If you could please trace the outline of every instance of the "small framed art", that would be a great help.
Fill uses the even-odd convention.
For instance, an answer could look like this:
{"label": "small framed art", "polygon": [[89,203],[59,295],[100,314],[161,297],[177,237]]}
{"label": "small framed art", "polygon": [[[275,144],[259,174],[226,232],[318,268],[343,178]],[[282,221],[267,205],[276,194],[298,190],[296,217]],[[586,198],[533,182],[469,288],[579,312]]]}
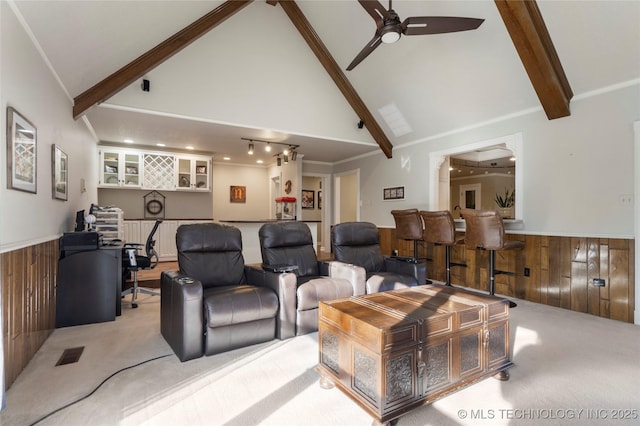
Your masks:
{"label": "small framed art", "polygon": [[233,203],[246,203],[246,186],[230,186],[230,202]]}
{"label": "small framed art", "polygon": [[37,193],[37,131],[34,125],[12,107],[7,107],[7,188],[14,189],[33,193]]}
{"label": "small framed art", "polygon": [[405,198],[405,190],[404,186],[397,186],[399,187],[394,187],[384,188],[383,191],[383,200],[401,200]]}
{"label": "small framed art", "polygon": [[54,144],[52,147],[52,198],[60,200],[68,201],[68,156],[61,148]]}
{"label": "small framed art", "polygon": [[314,209],[315,205],[315,191],[309,190],[302,190],[302,201],[301,205],[302,209]]}

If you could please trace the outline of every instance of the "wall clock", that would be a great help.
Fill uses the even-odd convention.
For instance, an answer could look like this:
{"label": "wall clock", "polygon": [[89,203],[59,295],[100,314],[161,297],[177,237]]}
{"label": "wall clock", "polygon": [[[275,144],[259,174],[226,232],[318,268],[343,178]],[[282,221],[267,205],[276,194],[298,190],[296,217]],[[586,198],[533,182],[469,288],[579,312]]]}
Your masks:
{"label": "wall clock", "polygon": [[158,200],[156,199],[152,199],[146,203],[146,209],[148,213],[155,216],[161,213],[164,207],[162,203]]}
{"label": "wall clock", "polygon": [[143,199],[144,218],[155,219],[160,219],[164,218],[165,214],[165,199],[166,197],[157,191],[153,191],[146,194]]}

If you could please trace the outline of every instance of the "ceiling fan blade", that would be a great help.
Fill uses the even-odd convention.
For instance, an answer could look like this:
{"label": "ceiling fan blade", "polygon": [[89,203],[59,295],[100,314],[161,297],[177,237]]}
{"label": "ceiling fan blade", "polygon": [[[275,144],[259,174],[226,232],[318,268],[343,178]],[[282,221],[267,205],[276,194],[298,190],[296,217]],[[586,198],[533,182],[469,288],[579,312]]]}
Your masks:
{"label": "ceiling fan blade", "polygon": [[391,15],[378,1],[372,0],[358,0],[364,9],[369,13],[376,23],[377,28],[380,29],[384,24],[384,19],[393,19]]}
{"label": "ceiling fan blade", "polygon": [[484,21],[484,19],[457,17],[442,17],[431,16],[427,17],[408,17],[401,25],[404,35],[414,35],[435,34],[464,31],[477,29]]}
{"label": "ceiling fan blade", "polygon": [[372,40],[368,43],[354,59],[351,63],[347,68],[347,71],[350,71],[369,55],[372,51],[380,45],[382,41],[380,34],[376,33],[376,34]]}

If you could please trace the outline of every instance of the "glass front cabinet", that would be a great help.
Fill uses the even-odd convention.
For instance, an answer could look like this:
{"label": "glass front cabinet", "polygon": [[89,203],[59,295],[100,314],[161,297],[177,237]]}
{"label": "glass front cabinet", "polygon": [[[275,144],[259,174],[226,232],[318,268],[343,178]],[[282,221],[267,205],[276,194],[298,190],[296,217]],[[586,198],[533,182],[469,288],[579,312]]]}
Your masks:
{"label": "glass front cabinet", "polygon": [[103,146],[99,149],[100,159],[100,173],[98,186],[102,188],[127,188],[208,192],[210,189],[212,157],[201,155],[178,154],[163,152],[158,152],[121,148],[114,148]]}
{"label": "glass front cabinet", "polygon": [[210,191],[210,176],[211,162],[210,158],[202,156],[177,156],[177,170],[178,168],[176,190],[195,191]]}
{"label": "glass front cabinet", "polygon": [[100,153],[101,174],[98,184],[102,187],[117,187],[142,188],[142,183],[141,175],[142,169],[142,154],[123,150],[101,148]]}

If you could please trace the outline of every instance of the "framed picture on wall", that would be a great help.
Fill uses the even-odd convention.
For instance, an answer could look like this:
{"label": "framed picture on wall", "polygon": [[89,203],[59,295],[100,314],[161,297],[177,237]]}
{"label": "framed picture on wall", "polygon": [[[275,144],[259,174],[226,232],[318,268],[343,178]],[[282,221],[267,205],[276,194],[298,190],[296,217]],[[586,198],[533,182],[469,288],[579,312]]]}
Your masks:
{"label": "framed picture on wall", "polygon": [[67,155],[61,148],[54,144],[52,147],[52,198],[60,200],[68,201],[68,159]]}
{"label": "framed picture on wall", "polygon": [[315,205],[315,191],[309,190],[302,190],[302,200],[301,205],[302,209],[314,209]]}
{"label": "framed picture on wall", "polygon": [[230,202],[233,203],[246,203],[246,186],[230,186]]}
{"label": "framed picture on wall", "polygon": [[401,200],[405,198],[405,193],[404,186],[400,186],[398,187],[394,187],[384,188],[383,191],[383,200]]}
{"label": "framed picture on wall", "polygon": [[14,189],[33,193],[37,193],[37,132],[35,126],[12,107],[7,107],[7,188]]}
{"label": "framed picture on wall", "polygon": [[319,210],[322,209],[322,191],[318,191],[317,194],[317,199],[318,197],[317,203],[317,207]]}

